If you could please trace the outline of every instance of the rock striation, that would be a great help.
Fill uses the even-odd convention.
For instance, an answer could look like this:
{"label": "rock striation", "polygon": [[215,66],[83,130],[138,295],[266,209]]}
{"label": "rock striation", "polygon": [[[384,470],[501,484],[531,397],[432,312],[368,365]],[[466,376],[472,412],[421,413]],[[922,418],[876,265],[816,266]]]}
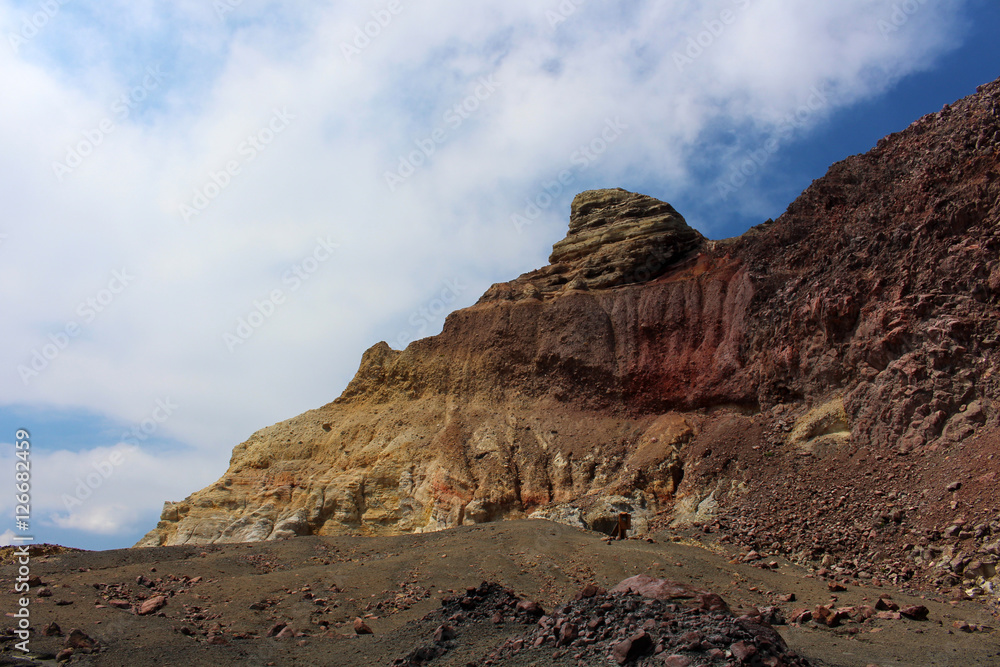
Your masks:
{"label": "rock striation", "polygon": [[[661,274],[673,263],[704,243],[706,239],[695,230],[668,204],[647,196],[628,192],[622,189],[583,192],[572,203],[569,231],[566,238],[554,245],[547,274],[552,277],[551,282],[538,280],[532,281],[542,292],[550,292],[563,285],[565,289],[598,289],[646,281]],[[655,249],[658,253],[654,261],[650,263],[650,252]]]}
{"label": "rock striation", "polygon": [[[836,163],[779,216],[734,239],[711,241],[698,234],[668,203],[620,189],[584,192],[573,200],[567,237],[555,245],[548,266],[491,287],[474,306],[450,314],[440,335],[414,342],[400,352],[380,342],[364,354],[356,377],[333,403],[260,431],[234,449],[229,469],[217,483],[165,508],[160,522],[139,546],[274,539],[307,534],[418,532],[526,516],[542,516],[598,530],[608,529],[618,511],[630,511],[638,531],[669,520],[725,531],[757,550],[805,558],[853,558],[847,572],[877,571],[904,578],[950,554],[986,557],[999,460],[1000,322],[1000,83],[996,82],[884,139],[871,152]],[[985,531],[956,530],[952,543],[937,543],[957,520]],[[960,491],[940,491],[956,478],[966,481]]]}

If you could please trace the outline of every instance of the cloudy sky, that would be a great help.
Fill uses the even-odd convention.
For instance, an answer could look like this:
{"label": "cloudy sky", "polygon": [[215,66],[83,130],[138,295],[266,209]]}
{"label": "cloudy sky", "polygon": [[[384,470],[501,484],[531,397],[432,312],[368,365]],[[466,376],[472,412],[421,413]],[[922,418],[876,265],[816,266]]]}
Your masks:
{"label": "cloudy sky", "polygon": [[[809,4],[792,0],[719,0],[696,2],[545,0],[290,2],[240,0],[0,0],[0,313],[0,468],[13,480],[15,430],[31,433],[32,535],[38,540],[92,548],[129,546],[155,524],[163,500],[179,500],[222,475],[232,448],[257,429],[329,402],[345,388],[366,348],[382,339],[397,347],[440,330],[446,312],[473,303],[490,284],[538,267],[565,232],[570,198],[583,189],[620,186],[669,201],[709,238],[729,237],[777,214],[833,161],[870,148],[880,137],[997,77],[999,9],[987,1],[847,0]],[[12,481],[4,481],[0,501],[2,538],[15,529]]]}

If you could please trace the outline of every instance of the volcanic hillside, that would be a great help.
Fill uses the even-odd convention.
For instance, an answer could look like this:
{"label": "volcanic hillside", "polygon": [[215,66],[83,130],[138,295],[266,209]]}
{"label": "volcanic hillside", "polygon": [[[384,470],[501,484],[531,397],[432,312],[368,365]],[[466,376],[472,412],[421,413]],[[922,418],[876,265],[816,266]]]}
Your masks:
{"label": "volcanic hillside", "polygon": [[365,352],[357,375],[338,400],[262,430],[234,449],[229,469],[217,483],[163,509],[162,520],[138,546],[271,540],[299,535],[393,535],[533,516],[606,532],[618,511],[631,511],[636,532],[691,523],[760,555],[776,551],[801,562],[819,560],[847,576],[901,580],[920,574],[988,593],[1000,550],[996,484],[1000,450],[998,311],[1000,304],[1000,168],[1000,81],[880,141],[872,151],[835,164],[779,216],[734,239],[711,241],[698,234],[668,203],[619,189],[584,192],[573,200],[568,235],[555,246],[548,266],[491,287],[475,305],[450,315],[440,335],[414,342],[400,352],[381,342]]}

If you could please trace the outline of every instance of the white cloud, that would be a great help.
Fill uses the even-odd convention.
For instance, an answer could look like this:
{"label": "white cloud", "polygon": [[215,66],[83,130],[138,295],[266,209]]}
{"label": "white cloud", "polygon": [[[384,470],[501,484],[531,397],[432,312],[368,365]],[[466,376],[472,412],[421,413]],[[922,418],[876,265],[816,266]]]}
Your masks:
{"label": "white cloud", "polygon": [[9,529],[0,534],[0,546],[4,547],[7,546],[11,546],[17,544],[14,540],[15,534],[12,530]]}
{"label": "white cloud", "polygon": [[[804,103],[816,85],[831,91],[828,106],[807,121],[812,125],[837,108],[880,93],[900,77],[925,67],[957,40],[956,7],[926,4],[891,36],[879,30],[888,3],[866,0],[805,4],[784,0],[724,0],[706,3],[585,3],[554,28],[546,14],[561,4],[489,0],[460,8],[442,0],[409,3],[349,62],[341,49],[383,4],[310,3],[309,8],[246,0],[220,19],[207,2],[121,2],[71,4],[16,53],[0,44],[0,189],[6,209],[0,227],[0,298],[11,317],[0,332],[0,401],[86,407],[132,423],[144,419],[157,397],[171,396],[182,406],[163,429],[198,448],[196,456],[217,462],[254,429],[329,401],[348,383],[366,346],[407,329],[407,318],[456,277],[470,284],[455,305],[470,304],[489,284],[541,265],[565,229],[569,196],[583,187],[659,183],[663,193],[681,190],[715,196],[712,184],[693,181],[692,172],[725,173],[725,155],[702,144],[701,138],[723,126],[742,131],[732,153],[751,147]],[[124,473],[107,500],[58,521],[95,530],[115,531],[135,517],[129,497],[177,498],[221,474],[223,465],[190,477],[182,461],[140,451],[133,466],[164,466],[179,476],[169,486],[140,485],[141,474]],[[571,190],[519,234],[509,219],[563,169],[573,172]],[[223,338],[276,288],[287,302],[231,354]],[[384,176],[439,127],[448,131],[432,157],[392,193]],[[319,237],[331,236],[342,248],[293,293],[282,275],[309,255]],[[81,331],[27,386],[16,372],[71,322]],[[597,138],[607,119],[619,118],[629,129],[584,169],[573,152]],[[231,160],[240,168],[201,214],[184,223],[178,207],[205,191]],[[60,183],[52,169],[107,119],[115,126]],[[444,114],[469,96],[484,75],[501,84],[454,128]],[[116,269],[136,277],[88,323],[79,305],[100,297]],[[148,67],[160,66],[167,76],[122,116],[114,101],[140,87]],[[83,462],[56,452],[48,462],[53,488],[66,488]],[[26,5],[0,0],[0,33],[20,31]],[[275,109],[286,109],[295,118],[272,138],[266,131]],[[675,56],[700,37],[706,45],[682,67]],[[250,135],[271,140],[263,150],[241,150]],[[721,30],[714,23],[726,9],[735,17]]]}
{"label": "white cloud", "polygon": [[[193,490],[213,482],[226,467],[226,458],[218,452],[192,459],[191,452],[154,452],[137,445],[120,442],[112,446],[72,452],[63,450],[49,451],[39,448],[36,439],[31,455],[31,521],[34,529],[53,527],[80,530],[101,535],[124,534],[151,528],[138,522],[158,513],[165,500],[181,500]],[[0,453],[0,468],[11,471],[14,467],[13,446]],[[0,498],[0,512],[13,517],[13,494]]]}

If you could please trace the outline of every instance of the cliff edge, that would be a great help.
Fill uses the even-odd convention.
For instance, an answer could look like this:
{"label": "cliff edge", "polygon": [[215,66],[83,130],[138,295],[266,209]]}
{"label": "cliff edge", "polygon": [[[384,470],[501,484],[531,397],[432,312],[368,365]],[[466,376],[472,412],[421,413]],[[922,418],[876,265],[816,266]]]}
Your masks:
{"label": "cliff edge", "polygon": [[260,431],[234,449],[229,468],[219,481],[178,503],[166,503],[160,523],[137,546],[265,540],[310,534],[394,534],[536,515],[604,531],[618,511],[632,511],[637,531],[671,522],[696,523],[759,550],[807,560],[831,554],[850,559],[847,568],[902,580],[949,557],[939,576],[961,579],[964,568],[949,565],[955,556],[1000,553],[994,483],[1000,464],[998,316],[1000,307],[1000,83],[996,82],[884,139],[871,152],[836,163],[779,216],[735,239],[708,241],[666,202],[620,189],[584,192],[573,200],[567,237],[554,245],[549,265],[490,288],[474,306],[450,314],[441,333],[397,351],[380,342],[365,353],[356,377],[334,402]]}

